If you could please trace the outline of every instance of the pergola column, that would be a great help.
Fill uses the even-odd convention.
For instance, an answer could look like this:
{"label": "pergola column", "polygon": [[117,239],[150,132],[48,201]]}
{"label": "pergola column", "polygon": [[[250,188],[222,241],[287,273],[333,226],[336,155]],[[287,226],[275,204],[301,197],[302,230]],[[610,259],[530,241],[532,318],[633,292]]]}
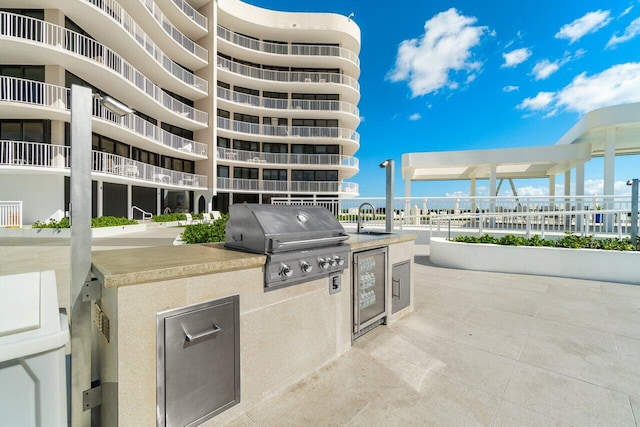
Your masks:
{"label": "pergola column", "polygon": [[[607,128],[604,152],[604,198],[603,209],[613,209],[613,197],[615,189],[615,159],[616,137],[616,129],[612,127],[613,128]],[[605,215],[605,223],[606,231],[609,232],[613,231],[613,215]]]}
{"label": "pergola column", "polygon": [[[575,194],[577,199],[576,202],[576,211],[582,211],[584,207],[584,203],[583,199],[584,193],[584,174],[585,168],[584,163],[579,163],[576,168],[576,189]],[[576,216],[576,225],[578,230],[582,230],[582,215]]]}
{"label": "pergola column", "polygon": [[477,207],[476,200],[476,179],[475,177],[470,179],[470,186],[471,206],[471,213],[475,213]]}
{"label": "pergola column", "polygon": [[[566,213],[571,210],[571,202],[570,198],[571,192],[571,170],[566,170],[564,178],[564,185],[565,207],[564,209]],[[565,227],[569,228],[570,224],[570,218],[567,214],[565,217]]]}
{"label": "pergola column", "polygon": [[[490,171],[490,205],[489,210],[492,214],[496,209],[496,200],[495,196],[497,196],[496,192],[497,190],[496,180],[497,170],[497,166],[492,164]],[[490,221],[491,227],[495,227],[495,217],[491,217]]]}
{"label": "pergola column", "polygon": [[554,175],[550,175],[549,178],[549,210],[554,210],[552,209],[555,205],[555,194],[556,176]]}

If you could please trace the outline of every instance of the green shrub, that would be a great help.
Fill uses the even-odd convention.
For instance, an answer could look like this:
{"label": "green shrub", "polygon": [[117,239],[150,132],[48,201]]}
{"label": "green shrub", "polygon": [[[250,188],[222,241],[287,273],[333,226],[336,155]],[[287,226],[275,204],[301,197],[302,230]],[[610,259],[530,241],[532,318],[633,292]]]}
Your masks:
{"label": "green shrub", "polygon": [[169,214],[153,215],[152,217],[152,221],[155,222],[171,222],[182,221],[186,220],[186,215],[183,213],[167,213]]}
{"label": "green shrub", "polygon": [[566,233],[566,235],[557,241],[542,239],[539,235],[535,235],[530,238],[520,236],[508,235],[499,238],[485,234],[479,237],[475,236],[457,236],[450,241],[465,243],[479,243],[518,246],[537,246],[580,249],[579,248],[625,251],[633,251],[640,247],[640,237],[635,247],[632,243],[630,238],[619,239],[615,238],[596,239],[593,235],[583,237],[570,233]]}
{"label": "green shrub", "polygon": [[[103,217],[93,218],[91,220],[91,228],[111,227],[114,226],[133,225],[138,223],[134,220],[122,217],[104,216]],[[53,228],[55,229],[70,228],[70,223],[69,218],[65,217],[58,221],[52,219],[47,222],[42,222],[36,221],[32,226],[32,228]]]}
{"label": "green shrub", "polygon": [[186,226],[182,234],[182,240],[188,244],[201,243],[206,243],[223,242],[226,240],[225,233],[226,223],[229,217],[228,214],[223,214],[221,218],[212,223],[192,224]]}

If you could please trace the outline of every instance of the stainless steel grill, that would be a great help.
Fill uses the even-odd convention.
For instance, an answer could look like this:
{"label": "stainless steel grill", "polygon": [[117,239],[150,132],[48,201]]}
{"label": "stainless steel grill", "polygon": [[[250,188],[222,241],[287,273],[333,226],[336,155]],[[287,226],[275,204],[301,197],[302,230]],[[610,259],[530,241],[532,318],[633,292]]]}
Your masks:
{"label": "stainless steel grill", "polygon": [[340,223],[326,208],[314,206],[296,206],[249,204],[230,205],[229,218],[226,227],[226,240],[225,247],[268,255],[264,270],[264,287],[268,290],[326,277],[334,273],[338,273],[347,268],[350,246],[343,242],[349,238]]}

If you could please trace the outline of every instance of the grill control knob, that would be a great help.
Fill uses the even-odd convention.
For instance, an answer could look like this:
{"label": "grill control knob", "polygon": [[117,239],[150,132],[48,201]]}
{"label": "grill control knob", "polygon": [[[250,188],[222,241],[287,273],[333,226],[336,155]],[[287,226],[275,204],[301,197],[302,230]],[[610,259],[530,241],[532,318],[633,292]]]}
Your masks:
{"label": "grill control knob", "polygon": [[327,259],[323,258],[319,258],[318,260],[318,264],[321,269],[325,269],[325,270],[329,268],[329,262]]}
{"label": "grill control knob", "polygon": [[286,278],[290,277],[293,275],[293,271],[289,265],[283,264],[282,263],[280,272],[281,276],[282,276]]}
{"label": "grill control knob", "polygon": [[300,266],[301,266],[301,270],[305,273],[310,273],[313,269],[312,265],[305,261],[301,261]]}
{"label": "grill control knob", "polygon": [[329,263],[331,267],[335,267],[337,265],[337,261],[336,257],[333,257],[329,259]]}
{"label": "grill control knob", "polygon": [[333,259],[334,259],[338,266],[343,266],[345,262],[344,258],[341,257],[336,255]]}

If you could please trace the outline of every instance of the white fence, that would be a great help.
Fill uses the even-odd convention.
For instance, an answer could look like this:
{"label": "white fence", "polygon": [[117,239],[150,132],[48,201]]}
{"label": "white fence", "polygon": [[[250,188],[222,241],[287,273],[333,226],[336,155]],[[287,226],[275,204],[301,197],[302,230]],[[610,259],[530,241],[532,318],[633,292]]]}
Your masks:
{"label": "white fence", "polygon": [[[631,195],[624,196],[593,196],[501,197],[431,198],[395,198],[394,203],[394,229],[399,230],[405,228],[429,230],[430,235],[501,233],[532,235],[561,234],[568,232],[584,235],[596,235],[614,237],[623,237],[629,234],[631,229]],[[373,198],[331,199],[306,199],[276,198],[271,200],[275,204],[310,205],[321,205],[326,207],[336,215],[344,225],[355,225],[360,205],[371,202],[376,212],[375,219],[368,206],[364,214],[366,227],[381,228],[385,226],[385,197]]]}
{"label": "white fence", "polygon": [[23,212],[22,208],[23,202],[21,201],[0,201],[0,228],[12,227],[18,228],[22,228],[22,220]]}

